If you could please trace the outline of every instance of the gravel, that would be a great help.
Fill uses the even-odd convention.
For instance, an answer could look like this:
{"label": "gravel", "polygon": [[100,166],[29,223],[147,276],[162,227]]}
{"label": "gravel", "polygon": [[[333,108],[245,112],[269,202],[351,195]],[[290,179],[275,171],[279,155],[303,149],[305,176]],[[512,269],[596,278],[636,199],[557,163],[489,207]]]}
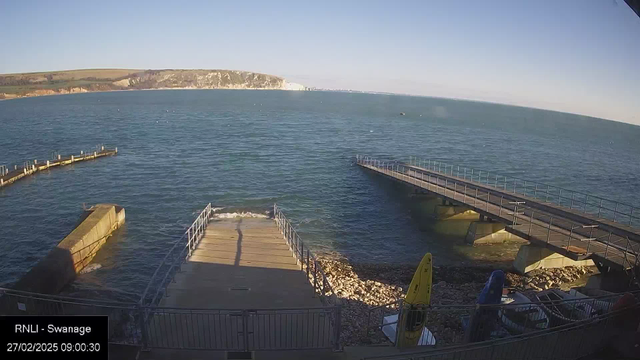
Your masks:
{"label": "gravel", "polygon": [[[350,263],[347,259],[336,254],[318,256],[325,273],[336,294],[343,301],[341,341],[344,346],[380,344],[391,344],[379,329],[375,330],[375,325],[380,323],[383,316],[396,313],[396,309],[391,308],[385,310],[377,307],[394,302],[404,297],[406,290],[414,274],[416,265],[402,264],[384,264]],[[433,266],[433,285],[431,299],[431,305],[474,305],[478,295],[492,271],[496,269],[488,266]],[[532,290],[540,290],[570,284],[593,273],[594,269],[579,267],[568,267],[561,269],[535,270],[524,276],[514,273],[510,268],[501,268],[506,274],[506,287],[517,291]],[[440,344],[461,342],[463,334],[460,318],[469,311],[449,311],[430,312],[428,327]],[[368,321],[373,328],[368,330]]]}

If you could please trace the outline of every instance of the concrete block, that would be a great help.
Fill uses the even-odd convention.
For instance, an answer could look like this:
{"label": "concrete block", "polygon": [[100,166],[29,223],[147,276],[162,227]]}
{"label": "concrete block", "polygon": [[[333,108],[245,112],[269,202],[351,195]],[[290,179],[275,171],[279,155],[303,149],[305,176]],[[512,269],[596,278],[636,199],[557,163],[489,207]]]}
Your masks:
{"label": "concrete block", "polygon": [[513,264],[515,269],[521,274],[525,274],[533,270],[538,269],[560,268],[568,266],[594,266],[594,262],[590,259],[578,261],[573,260],[565,256],[545,248],[529,244],[521,246]]}
{"label": "concrete block", "polygon": [[98,251],[106,242],[111,233],[124,223],[124,209],[112,204],[100,204],[91,208],[81,223],[55,247],[52,251],[17,282],[14,289],[42,293],[54,294],[60,291],[66,284],[74,279],[77,273],[89,264]]}
{"label": "concrete block", "polygon": [[505,230],[505,224],[501,223],[484,221],[473,221],[470,225],[465,238],[465,242],[471,244],[490,244],[510,242],[518,242],[527,243],[526,240],[510,233]]}
{"label": "concrete block", "polygon": [[436,205],[435,208],[435,215],[436,219],[441,220],[468,220],[475,221],[479,220],[479,214],[465,206],[443,205]]}

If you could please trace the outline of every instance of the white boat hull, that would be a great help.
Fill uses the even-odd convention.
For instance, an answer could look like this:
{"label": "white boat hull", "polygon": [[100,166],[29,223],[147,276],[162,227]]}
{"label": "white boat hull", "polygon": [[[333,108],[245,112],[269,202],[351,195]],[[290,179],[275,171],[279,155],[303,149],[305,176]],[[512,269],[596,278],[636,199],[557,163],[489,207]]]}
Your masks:
{"label": "white boat hull", "polygon": [[[391,342],[395,344],[397,329],[398,314],[383,317],[383,322],[382,331],[385,335]],[[433,334],[425,327],[422,332],[421,336],[418,342],[418,346],[432,346],[436,344],[436,340]]]}

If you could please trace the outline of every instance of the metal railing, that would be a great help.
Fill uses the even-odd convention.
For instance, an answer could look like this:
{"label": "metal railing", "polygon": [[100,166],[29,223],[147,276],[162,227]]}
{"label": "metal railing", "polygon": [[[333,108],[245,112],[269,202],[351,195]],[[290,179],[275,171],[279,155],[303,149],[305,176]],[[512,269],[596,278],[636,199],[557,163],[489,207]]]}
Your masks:
{"label": "metal railing", "polygon": [[0,288],[0,314],[5,315],[107,315],[109,319],[109,343],[137,345],[142,345],[142,320],[144,316],[144,309],[138,303],[133,303],[75,298],[36,293]]}
{"label": "metal railing", "polygon": [[302,269],[306,274],[315,291],[319,296],[323,304],[330,306],[340,305],[339,301],[318,260],[308,247],[304,244],[295,228],[291,224],[279,207],[274,203],[274,218],[278,227],[291,250]]}
{"label": "metal railing", "polygon": [[455,177],[443,176],[429,172],[421,172],[415,167],[392,161],[384,161],[368,157],[357,156],[357,164],[373,168],[384,174],[398,179],[474,208],[478,213],[502,220],[517,235],[536,241],[555,246],[560,253],[577,256],[574,250],[579,249],[586,250],[585,256],[591,254],[625,268],[637,266],[640,260],[640,244],[627,236],[623,237],[592,224],[582,224],[526,206],[525,201],[516,201],[502,191],[492,191],[469,182],[468,179]]}
{"label": "metal railing", "polygon": [[168,284],[172,281],[176,273],[180,268],[182,264],[186,262],[192,254],[204,234],[207,227],[213,215],[211,203],[209,203],[202,211],[179,240],[177,240],[158,266],[152,276],[140,299],[140,304],[147,306],[157,306],[166,292]]}
{"label": "metal railing", "polygon": [[432,171],[479,183],[516,194],[527,196],[547,203],[551,203],[593,216],[599,219],[606,219],[626,225],[636,227],[640,226],[640,209],[636,206],[577,191],[512,176],[507,176],[486,170],[463,167],[446,163],[438,160],[410,157],[409,164]]}
{"label": "metal railing", "polygon": [[313,286],[315,294],[318,294],[322,304],[329,307],[336,314],[331,317],[333,333],[332,343],[335,350],[341,349],[340,342],[341,320],[341,303],[334,291],[324,272],[320,263],[310,249],[301,239],[297,231],[278,206],[274,203],[273,212],[273,216],[280,231],[297,261],[306,275],[308,280]]}
{"label": "metal railing", "polygon": [[[426,320],[425,326],[428,330],[423,337],[425,343],[437,348],[506,338],[539,331],[552,331],[563,326],[584,320],[597,318],[607,314],[611,311],[614,303],[621,298],[623,294],[611,294],[597,297],[574,297],[562,300],[533,301],[523,296],[526,301],[495,305],[434,305],[426,307],[422,310]],[[399,300],[370,309],[368,314],[366,331],[368,336],[374,331],[379,331],[390,325],[397,325],[398,321],[386,321],[390,315],[397,315],[398,320],[403,318],[403,312],[414,311],[403,307],[403,300]],[[404,328],[401,324],[400,331],[396,331],[396,339],[391,339],[396,345],[404,333]],[[640,292],[630,292],[637,298]]]}
{"label": "metal railing", "polygon": [[633,326],[633,321],[627,322],[630,318],[635,319],[640,306],[636,304],[629,307],[611,311],[603,315],[567,323],[550,329],[542,329],[524,333],[514,336],[479,342],[472,342],[439,348],[432,348],[388,355],[366,357],[366,359],[424,360],[463,359],[502,359],[506,360],[531,359],[546,359],[555,360],[578,359],[591,354],[603,348],[611,338],[631,329],[626,329],[629,325]]}
{"label": "metal railing", "polygon": [[266,350],[315,349],[338,349],[335,342],[340,313],[333,307],[319,307],[313,308],[249,309],[194,309],[172,308],[148,308],[151,314],[146,329],[148,336],[148,347],[153,348],[160,348],[206,350],[228,350],[243,351]]}
{"label": "metal railing", "polygon": [[0,315],[107,315],[109,319],[109,343],[136,345],[146,349],[151,348],[253,351],[251,350],[339,349],[340,319],[341,314],[338,307],[285,308],[267,309],[203,309],[144,306],[137,303],[120,302],[73,298],[26,292],[0,288]]}

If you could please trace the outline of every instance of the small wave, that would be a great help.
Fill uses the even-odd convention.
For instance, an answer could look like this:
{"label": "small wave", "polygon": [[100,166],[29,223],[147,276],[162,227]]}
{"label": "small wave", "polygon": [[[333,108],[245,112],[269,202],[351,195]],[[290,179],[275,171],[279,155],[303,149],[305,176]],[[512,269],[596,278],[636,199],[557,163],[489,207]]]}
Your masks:
{"label": "small wave", "polygon": [[90,264],[88,265],[79,272],[82,274],[84,274],[89,273],[101,268],[102,266],[102,265],[98,263],[93,263],[95,264]]}
{"label": "small wave", "polygon": [[264,214],[260,214],[249,212],[234,212],[232,213],[220,213],[214,214],[215,219],[216,218],[224,219],[233,218],[268,218],[268,216]]}
{"label": "small wave", "polygon": [[223,207],[212,207],[212,210],[213,212],[217,212],[225,208]]}

